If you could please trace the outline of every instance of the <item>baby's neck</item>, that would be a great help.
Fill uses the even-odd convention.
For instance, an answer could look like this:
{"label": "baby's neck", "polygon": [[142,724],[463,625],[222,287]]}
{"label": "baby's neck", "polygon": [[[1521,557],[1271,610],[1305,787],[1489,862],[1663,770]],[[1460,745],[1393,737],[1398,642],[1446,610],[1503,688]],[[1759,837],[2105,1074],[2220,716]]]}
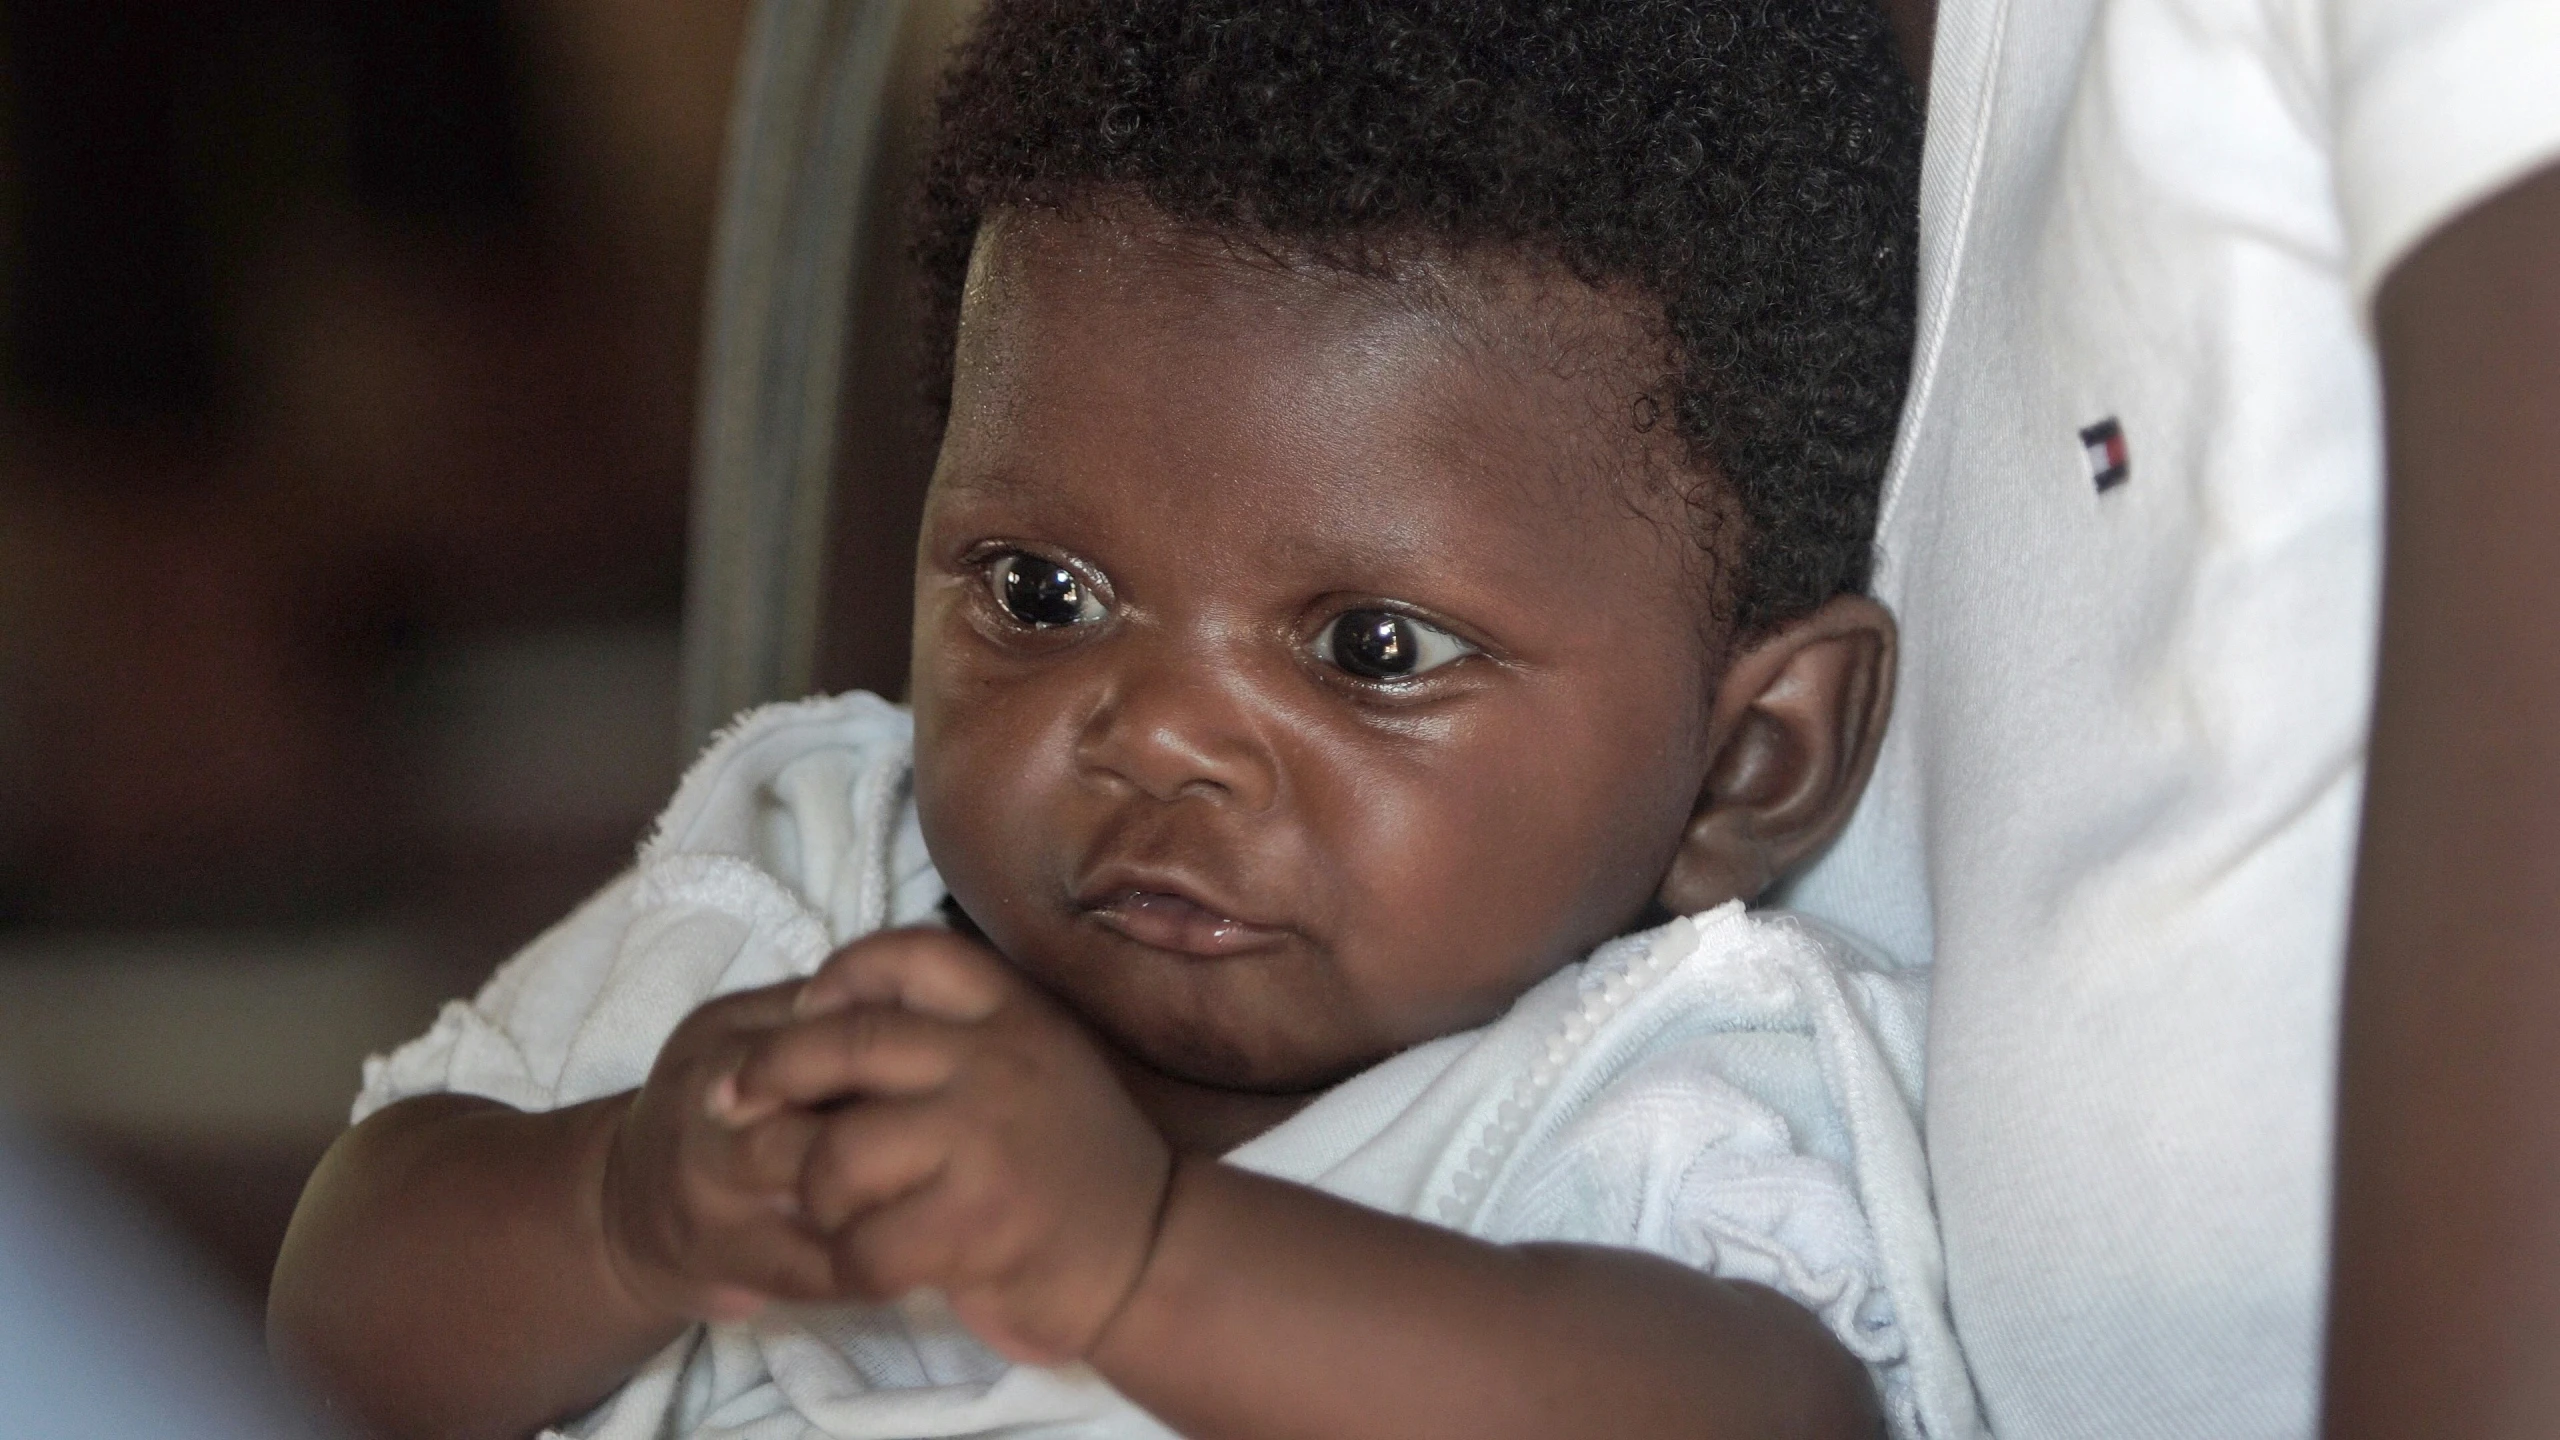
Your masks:
{"label": "baby's neck", "polygon": [[1142,1062],[1114,1052],[1110,1055],[1119,1077],[1135,1102],[1177,1152],[1219,1156],[1275,1127],[1309,1104],[1321,1091],[1277,1095],[1217,1088],[1169,1076]]}

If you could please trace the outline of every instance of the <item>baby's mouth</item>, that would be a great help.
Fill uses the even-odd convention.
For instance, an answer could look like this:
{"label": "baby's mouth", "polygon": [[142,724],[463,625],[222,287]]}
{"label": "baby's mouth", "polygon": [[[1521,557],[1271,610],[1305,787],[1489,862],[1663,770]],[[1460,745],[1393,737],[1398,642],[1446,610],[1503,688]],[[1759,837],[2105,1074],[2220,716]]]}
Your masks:
{"label": "baby's mouth", "polygon": [[1268,948],[1287,938],[1286,930],[1237,920],[1177,893],[1132,888],[1113,890],[1085,905],[1086,913],[1102,925],[1135,942],[1152,948],[1205,958],[1218,958]]}

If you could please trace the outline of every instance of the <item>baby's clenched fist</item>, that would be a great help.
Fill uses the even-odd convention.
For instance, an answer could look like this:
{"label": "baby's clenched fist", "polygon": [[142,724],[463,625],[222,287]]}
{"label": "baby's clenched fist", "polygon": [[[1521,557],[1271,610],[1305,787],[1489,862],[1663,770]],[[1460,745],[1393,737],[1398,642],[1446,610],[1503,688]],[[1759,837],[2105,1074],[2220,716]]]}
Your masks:
{"label": "baby's clenched fist", "polygon": [[720,997],[695,1010],[670,1036],[650,1074],[622,1116],[603,1173],[602,1220],[609,1254],[619,1280],[643,1304],[662,1313],[702,1319],[741,1319],[774,1300],[824,1300],[839,1293],[828,1248],[801,1218],[800,1178],[823,1117],[801,1109],[778,1109],[750,1120],[739,1112],[734,1093],[737,1070],[762,1040],[793,1021],[798,982]]}
{"label": "baby's clenched fist", "polygon": [[1088,1354],[1142,1278],[1173,1165],[1169,1149],[1077,1025],[981,944],[943,931],[900,931],[871,936],[841,951],[800,990],[794,1022],[759,1036],[738,1069],[732,1120],[755,1127],[798,1111],[813,1123],[797,1183],[802,1224],[825,1237],[836,1283],[852,1296],[881,1301],[927,1285],[943,1290],[956,1314],[982,1341],[1013,1359],[1052,1364]]}

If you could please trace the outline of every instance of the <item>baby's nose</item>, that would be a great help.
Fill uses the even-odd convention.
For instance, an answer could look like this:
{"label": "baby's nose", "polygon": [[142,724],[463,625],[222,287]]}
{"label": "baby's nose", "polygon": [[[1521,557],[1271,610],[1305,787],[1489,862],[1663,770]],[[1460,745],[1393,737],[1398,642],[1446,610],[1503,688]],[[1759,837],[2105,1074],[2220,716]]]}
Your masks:
{"label": "baby's nose", "polygon": [[1279,794],[1279,771],[1248,682],[1151,645],[1132,646],[1079,737],[1077,760],[1086,773],[1124,784],[1161,802],[1192,796],[1255,811],[1267,808]]}

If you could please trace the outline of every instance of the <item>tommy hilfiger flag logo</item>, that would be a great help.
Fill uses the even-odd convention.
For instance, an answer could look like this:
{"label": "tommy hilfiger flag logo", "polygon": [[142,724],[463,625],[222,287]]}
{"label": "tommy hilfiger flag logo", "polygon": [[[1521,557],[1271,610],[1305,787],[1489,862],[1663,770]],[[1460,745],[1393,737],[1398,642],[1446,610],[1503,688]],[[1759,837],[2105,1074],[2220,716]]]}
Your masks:
{"label": "tommy hilfiger flag logo", "polygon": [[2129,477],[2129,459],[2127,446],[2118,419],[2110,416],[2079,432],[2096,490],[2102,494],[2125,482]]}

